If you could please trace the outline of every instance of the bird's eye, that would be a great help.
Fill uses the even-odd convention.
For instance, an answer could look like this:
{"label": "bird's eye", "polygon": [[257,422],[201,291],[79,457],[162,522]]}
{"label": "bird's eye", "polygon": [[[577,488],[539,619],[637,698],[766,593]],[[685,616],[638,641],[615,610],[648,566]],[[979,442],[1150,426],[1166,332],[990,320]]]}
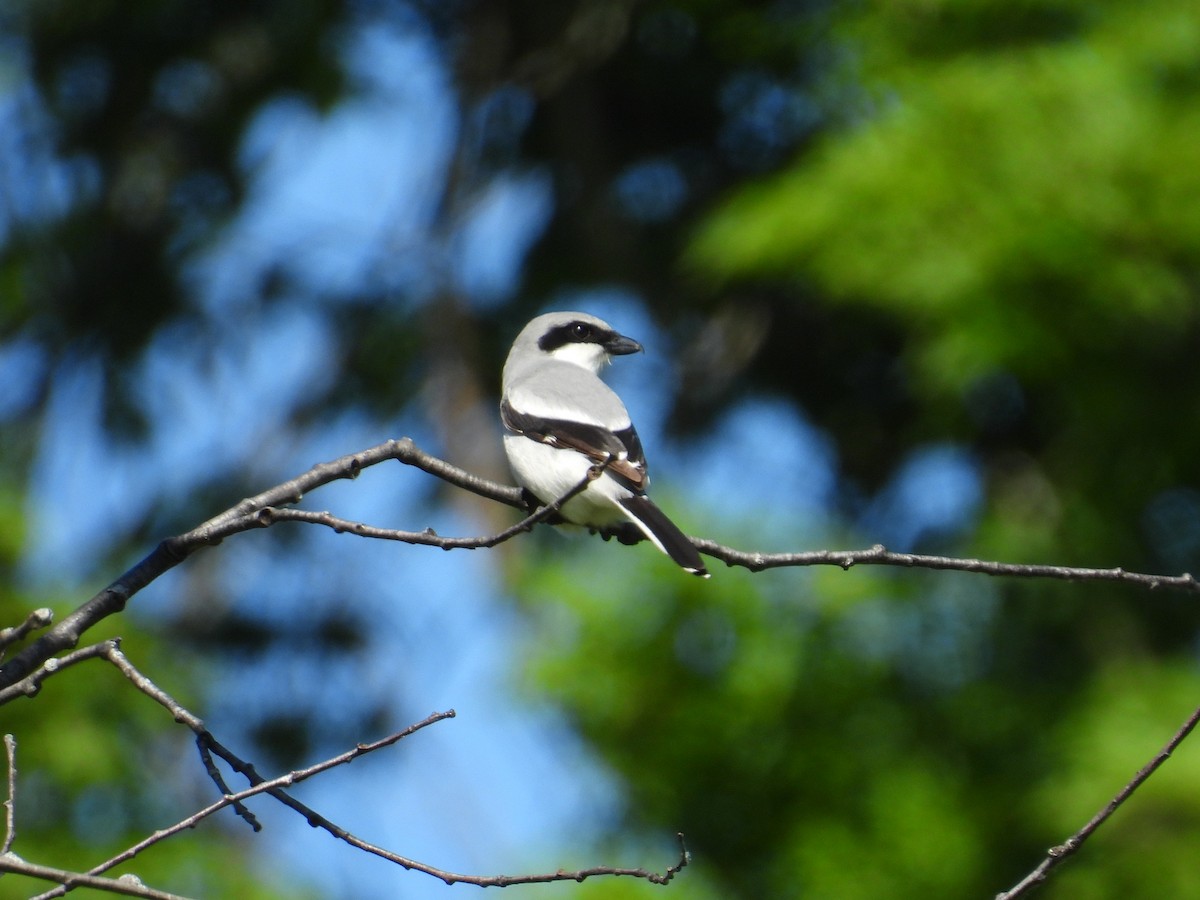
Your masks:
{"label": "bird's eye", "polygon": [[571,330],[572,335],[577,339],[583,341],[589,339],[592,335],[592,328],[589,324],[581,322],[577,322],[572,325]]}

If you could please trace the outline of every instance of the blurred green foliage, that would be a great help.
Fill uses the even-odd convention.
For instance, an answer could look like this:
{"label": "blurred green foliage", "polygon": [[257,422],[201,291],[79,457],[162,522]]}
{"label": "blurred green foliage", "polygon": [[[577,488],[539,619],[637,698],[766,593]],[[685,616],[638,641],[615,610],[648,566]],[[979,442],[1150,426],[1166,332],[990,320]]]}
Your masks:
{"label": "blurred green foliage", "polygon": [[[1075,378],[1076,363],[1183,341],[1195,326],[1194,286],[1189,278],[1200,252],[1200,173],[1192,163],[1200,120],[1200,78],[1192,50],[1200,31],[1200,15],[1180,3],[1086,5],[1098,21],[1076,35],[1000,48],[928,48],[895,58],[915,32],[932,41],[946,6],[962,17],[964,4],[888,4],[869,13],[854,31],[880,85],[877,115],[826,141],[805,163],[742,193],[707,223],[693,249],[694,260],[717,273],[796,276],[816,281],[833,301],[876,304],[905,321],[912,370],[926,390],[960,394],[987,373],[1002,368],[1034,381]],[[983,11],[1003,20],[1010,14],[987,3]]]}
{"label": "blurred green foliage", "polygon": [[[670,829],[684,831],[695,862],[670,890],[685,897],[858,897],[991,896],[1032,868],[1046,847],[1078,829],[1167,741],[1196,704],[1196,670],[1192,661],[1118,661],[1066,674],[1054,661],[1040,669],[1045,621],[1016,622],[990,586],[972,577],[871,571],[776,572],[766,576],[719,569],[709,584],[683,579],[648,553],[615,568],[602,554],[581,550],[520,577],[531,625],[528,641],[530,688],[562,705],[626,790],[626,806],[612,829],[614,857],[640,846],[640,863],[661,869],[671,858]],[[1200,896],[1189,850],[1200,825],[1200,750],[1186,743],[1161,772],[1041,892],[1051,897]],[[587,886],[583,896],[641,896],[640,890],[598,882]],[[1071,591],[1065,588],[1047,602],[1062,603]]]}
{"label": "blurred green foliage", "polygon": [[[1195,485],[1200,482],[1200,419],[1191,414],[1200,385],[1194,354],[1200,340],[1195,274],[1200,261],[1200,170],[1191,162],[1200,128],[1200,81],[1188,37],[1200,30],[1200,14],[1186,3],[1054,5],[889,4],[872,9],[846,26],[878,87],[879,113],[832,137],[798,166],[733,198],[700,232],[691,260],[722,277],[780,277],[818,285],[823,303],[881,309],[904,335],[898,361],[916,401],[902,434],[957,434],[981,454],[991,499],[972,548],[982,555],[1007,559],[1102,563],[1184,572],[1200,563]],[[1058,653],[1095,657],[1142,644],[1190,652],[1195,619],[1186,605],[1168,601],[1139,616],[1123,596],[1089,604],[1088,640],[1071,639]]]}
{"label": "blurred green foliage", "polygon": [[[1149,3],[865,3],[837,18],[845,77],[867,85],[861,109],[785,170],[738,190],[698,228],[686,267],[736,311],[739,297],[798,310],[774,315],[815,327],[789,329],[772,386],[804,395],[805,353],[820,354],[828,323],[866,324],[864,341],[875,353],[879,324],[893,335],[892,372],[904,400],[890,452],[938,436],[970,445],[983,465],[988,501],[976,530],[954,542],[955,551],[1003,559],[1195,571],[1200,562],[1200,457],[1197,272],[1200,268],[1200,64],[1200,8],[1165,0]],[[1079,828],[1166,742],[1198,702],[1195,599],[1092,587],[866,571],[750,574],[718,570],[709,584],[686,583],[659,567],[630,587],[630,569],[608,578],[579,555],[540,574],[528,597],[542,658],[532,669],[537,686],[561,701],[629,788],[626,828],[686,831],[698,863],[677,889],[686,896],[861,897],[992,896],[1032,869],[1046,848]],[[1200,751],[1188,745],[1038,894],[1050,897],[1200,896],[1200,878],[1187,849],[1200,831]],[[839,416],[815,407],[849,453],[861,406]],[[838,352],[853,355],[853,339],[843,334]]]}
{"label": "blurred green foliage", "polygon": [[1195,275],[1200,259],[1200,172],[1193,162],[1200,125],[1200,73],[1190,48],[1200,28],[1200,14],[1189,3],[1144,4],[886,4],[869,7],[845,26],[878,98],[876,113],[834,135],[792,169],[736,194],[700,231],[690,257],[693,265],[722,278],[782,278],[818,289],[821,303],[881,310],[904,336],[897,362],[917,401],[902,432],[908,435],[954,432],[984,455],[993,500],[977,545],[983,553],[1062,561],[1104,558],[1131,566],[1186,568],[1198,563],[1196,520],[1174,522],[1188,532],[1165,541],[1156,497],[1200,480],[1194,448],[1200,441],[1200,420],[1190,414],[1200,381],[1194,358],[1200,335]]}

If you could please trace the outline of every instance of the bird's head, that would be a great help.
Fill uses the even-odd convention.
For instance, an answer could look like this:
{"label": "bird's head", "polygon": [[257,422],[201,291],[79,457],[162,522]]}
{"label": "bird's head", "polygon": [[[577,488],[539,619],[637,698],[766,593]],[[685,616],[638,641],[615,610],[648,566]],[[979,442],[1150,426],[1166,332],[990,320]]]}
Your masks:
{"label": "bird's head", "polygon": [[596,317],[581,312],[553,312],[534,318],[522,331],[514,343],[506,369],[517,361],[551,358],[569,362],[598,373],[614,356],[635,353],[643,349],[640,343],[617,332],[607,323]]}

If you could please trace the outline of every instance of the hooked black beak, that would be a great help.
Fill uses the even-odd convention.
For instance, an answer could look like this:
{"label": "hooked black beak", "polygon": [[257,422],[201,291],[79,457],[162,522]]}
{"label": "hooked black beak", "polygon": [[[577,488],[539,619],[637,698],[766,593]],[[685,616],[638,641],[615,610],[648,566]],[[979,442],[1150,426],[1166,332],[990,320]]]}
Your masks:
{"label": "hooked black beak", "polygon": [[636,341],[632,339],[619,334],[615,334],[603,344],[605,351],[611,355],[626,355],[642,351],[643,349],[642,345]]}

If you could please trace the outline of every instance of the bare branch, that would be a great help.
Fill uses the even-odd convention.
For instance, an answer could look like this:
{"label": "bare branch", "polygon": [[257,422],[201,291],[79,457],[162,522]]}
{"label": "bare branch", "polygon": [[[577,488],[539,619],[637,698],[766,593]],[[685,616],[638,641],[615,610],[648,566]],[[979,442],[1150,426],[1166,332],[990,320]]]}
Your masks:
{"label": "bare branch", "polygon": [[204,732],[205,728],[203,721],[186,709],[135,667],[120,649],[119,640],[115,639],[104,643],[106,652],[101,655],[111,663],[140,691],[161,705],[170,712],[177,723],[183,724],[196,733]]}
{"label": "bare branch", "polygon": [[[604,866],[572,871],[559,870],[552,873],[483,876],[454,873],[405,857],[361,839],[296,799],[279,787],[280,779],[268,781],[258,774],[253,766],[236,756],[206,732],[202,741],[253,785],[252,789],[231,796],[236,799],[264,791],[302,816],[310,826],[323,829],[332,836],[356,848],[401,866],[407,870],[421,872],[450,884],[461,883],[485,887],[500,887],[517,884],[545,883],[559,881],[578,881],[597,876],[629,876],[643,879],[656,884],[667,884],[690,860],[680,834],[681,856],[679,862],[661,874],[638,868],[623,868]],[[427,720],[409,727],[414,730],[455,714],[452,710],[446,713],[436,713]],[[357,751],[367,746],[375,750],[375,745],[358,745]]]}
{"label": "bare branch", "polygon": [[[176,722],[185,725],[197,735],[201,759],[206,771],[224,796],[232,793],[201,739],[208,733],[202,720],[186,709],[133,665],[119,648],[119,643],[114,640],[103,655],[139,690],[169,711]],[[262,829],[255,815],[239,801],[235,800],[231,804],[235,812],[257,832]]]}
{"label": "bare branch", "polygon": [[[204,819],[227,807],[233,807],[257,829],[261,826],[243,805],[246,798],[265,793],[297,812],[312,826],[320,828],[339,840],[410,870],[422,872],[450,884],[463,883],[484,887],[562,881],[578,881],[597,876],[624,876],[640,878],[656,884],[667,884],[690,860],[680,834],[680,860],[660,874],[643,869],[601,866],[578,870],[520,875],[469,875],[454,873],[405,857],[364,841],[288,794],[284,789],[337,766],[347,764],[362,755],[388,746],[432,724],[455,716],[454,711],[436,712],[403,730],[376,741],[357,745],[348,751],[304,769],[294,771],[273,779],[265,779],[257,773],[253,765],[234,754],[205,729],[203,721],[187,710],[133,665],[120,649],[117,640],[110,640],[75,652],[71,657],[100,657],[112,663],[135,687],[168,710],[176,722],[183,724],[195,733],[205,767],[223,793],[220,799],[171,826],[157,831],[113,857],[90,869],[85,877],[94,877],[132,859],[146,849],[176,834],[195,827]],[[212,760],[212,755],[217,755],[251,783],[249,788],[231,793]],[[61,897],[75,886],[88,884],[68,872],[60,886],[39,896],[37,900]],[[570,498],[569,494],[560,499],[559,504]],[[596,475],[604,468],[594,467]]]}
{"label": "bare branch", "polygon": [[452,484],[489,499],[522,509],[528,508],[526,495],[521,489],[488,481],[424,453],[408,438],[388,441],[369,449],[317,465],[301,475],[244,500],[186,533],[164,540],[147,556],[0,667],[0,689],[15,685],[53,656],[76,647],[83,634],[101,620],[124,609],[127,602],[144,587],[203,547],[215,544],[235,533],[264,526],[256,518],[263,509],[299,502],[306,493],[333,481],[356,478],[363,469],[393,459],[421,469]]}
{"label": "bare branch", "polygon": [[96,644],[86,646],[63,656],[46,660],[40,667],[22,681],[0,690],[0,705],[20,696],[32,697],[40,691],[41,684],[48,678],[80,662],[93,658],[106,656],[109,651],[108,645],[113,641],[103,641]]}
{"label": "bare branch", "polygon": [[[519,488],[488,481],[422,452],[407,438],[392,441],[318,465],[299,476],[243,501],[185,534],[163,540],[153,552],[0,667],[0,690],[18,684],[54,655],[76,647],[83,633],[102,619],[121,610],[138,591],[202,547],[218,543],[230,535],[283,520],[307,521],[367,536],[430,544],[447,548],[488,546],[506,539],[551,515],[553,510],[537,513],[500,535],[487,538],[448,539],[425,533],[387,531],[317,513],[285,512],[281,507],[299,502],[306,493],[333,481],[354,478],[365,468],[393,459],[420,469],[467,491],[522,509],[533,509],[527,494]],[[1200,584],[1192,575],[1162,576],[1127,572],[1122,569],[1099,569],[998,563],[981,560],[893,553],[878,545],[866,550],[768,554],[740,551],[706,539],[691,539],[700,552],[731,565],[756,571],[785,566],[837,565],[843,568],[867,564],[965,571],[999,576],[1118,581],[1152,589],[1168,587],[1200,593]],[[13,695],[0,692],[0,703],[9,701]],[[30,694],[29,684],[17,694]]]}
{"label": "bare branch", "polygon": [[[200,822],[223,809],[262,793],[277,794],[284,787],[289,787],[337,766],[346,764],[366,754],[391,745],[432,724],[454,716],[453,710],[445,712],[435,712],[421,721],[375,742],[357,745],[348,751],[304,769],[296,770],[269,780],[260,779],[250,787],[233,794],[226,794],[218,800],[169,827],[158,830],[115,856],[88,870],[88,876],[95,876],[132,859],[145,850],[176,834],[195,828]],[[64,882],[63,886],[40,895],[34,900],[46,900],[62,896],[75,885]]]}
{"label": "bare branch", "polygon": [[258,519],[266,526],[278,521],[293,521],[324,525],[339,533],[349,532],[358,536],[422,545],[435,546],[445,550],[491,548],[520,534],[532,530],[533,526],[552,517],[572,498],[585,489],[610,463],[606,461],[590,468],[584,478],[562,496],[548,505],[539,507],[536,511],[512,526],[494,535],[475,537],[442,537],[430,528],[417,532],[381,528],[343,519],[326,512],[269,507],[258,514]]}
{"label": "bare branch", "polygon": [[414,466],[448,483],[466,490],[479,496],[520,509],[532,509],[527,494],[520,488],[491,481],[480,477],[423,452],[417,448],[410,439],[405,438],[398,442],[405,445],[403,454],[396,457],[403,463]]}
{"label": "bare branch", "polygon": [[628,868],[601,866],[571,871],[561,869],[554,872],[518,875],[472,875],[450,872],[400,855],[359,838],[277,788],[263,787],[275,783],[264,781],[254,774],[246,776],[259,781],[257,785],[303,816],[311,826],[321,828],[334,837],[358,849],[401,866],[407,870],[420,872],[436,878],[447,884],[463,883],[483,887],[502,887],[519,884],[549,883],[563,881],[582,881],[590,877],[607,876],[624,876],[642,879],[654,884],[667,884],[691,859],[683,844],[683,836],[679,835],[681,850],[680,861],[662,873],[651,872],[642,868]]}
{"label": "bare branch", "polygon": [[[303,815],[310,825],[321,828],[352,846],[402,866],[407,870],[423,872],[449,884],[464,883],[483,887],[582,880],[599,876],[623,876],[639,878],[657,884],[666,884],[691,861],[682,834],[678,835],[681,855],[677,863],[658,873],[639,868],[601,866],[571,871],[518,875],[475,876],[453,873],[399,855],[358,838],[296,800],[282,790],[334,767],[346,764],[365,754],[390,745],[432,724],[454,716],[454,710],[433,714],[401,731],[374,742],[362,744],[315,765],[267,780],[254,773],[252,768],[238,759],[236,767],[253,782],[251,787],[225,797],[171,826],[156,832],[114,857],[89,870],[88,875],[96,875],[131,859],[147,848],[173,835],[195,827],[199,822],[229,805],[263,793],[272,795]],[[36,900],[43,900],[63,896],[73,884],[41,894]],[[223,756],[229,752],[214,742],[214,751]]]}
{"label": "bare branch", "polygon": [[0,847],[0,855],[7,855],[11,849],[16,834],[15,823],[16,764],[16,742],[13,734],[5,734],[4,740],[7,762],[7,798],[4,804],[6,812],[5,817],[5,835],[3,843]]}
{"label": "bare branch", "polygon": [[182,896],[150,888],[141,883],[136,877],[127,875],[114,879],[82,874],[26,862],[10,852],[0,856],[0,873],[11,873],[58,883],[72,887],[87,887],[111,893],[153,900],[188,900]]}
{"label": "bare branch", "polygon": [[1195,728],[1200,721],[1200,706],[1188,718],[1177,732],[1149,762],[1099,811],[1078,831],[1061,844],[1049,849],[1046,856],[1039,865],[1012,888],[997,895],[996,900],[1015,900],[1026,895],[1045,880],[1053,869],[1078,850],[1082,845],[1173,753]]}
{"label": "bare branch", "polygon": [[1046,578],[1073,581],[1105,581],[1131,584],[1150,589],[1171,588],[1200,593],[1200,582],[1188,572],[1177,576],[1167,576],[1129,572],[1121,568],[1093,568],[1005,563],[976,559],[893,552],[878,544],[863,550],[826,550],[790,553],[760,553],[740,551],[706,539],[690,538],[700,552],[733,566],[743,567],[755,572],[773,568],[831,565],[847,570],[858,565],[873,565],[959,571],[1001,577]]}
{"label": "bare branch", "polygon": [[53,622],[53,612],[47,608],[40,608],[31,611],[23,622],[17,626],[0,629],[0,651],[12,644],[22,640],[26,635],[35,630],[47,627]]}
{"label": "bare branch", "polygon": [[[215,761],[208,743],[198,735],[196,743],[202,764],[207,774],[223,795],[233,795],[233,791],[228,785],[223,775]],[[240,801],[236,801],[231,804],[233,812],[249,824],[253,831],[258,832],[262,830],[262,825],[254,814]]]}

